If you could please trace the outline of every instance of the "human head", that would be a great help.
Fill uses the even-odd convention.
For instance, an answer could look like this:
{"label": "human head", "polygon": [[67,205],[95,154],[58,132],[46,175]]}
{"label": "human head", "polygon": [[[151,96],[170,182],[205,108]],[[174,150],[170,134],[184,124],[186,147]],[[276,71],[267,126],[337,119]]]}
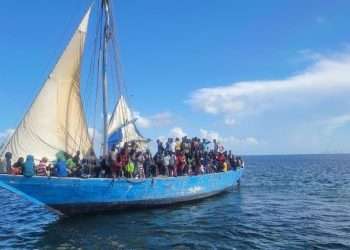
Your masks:
{"label": "human head", "polygon": [[10,152],[6,152],[5,155],[6,160],[11,160],[12,158],[12,153]]}
{"label": "human head", "polygon": [[33,155],[27,155],[26,160],[26,162],[34,162],[34,158]]}

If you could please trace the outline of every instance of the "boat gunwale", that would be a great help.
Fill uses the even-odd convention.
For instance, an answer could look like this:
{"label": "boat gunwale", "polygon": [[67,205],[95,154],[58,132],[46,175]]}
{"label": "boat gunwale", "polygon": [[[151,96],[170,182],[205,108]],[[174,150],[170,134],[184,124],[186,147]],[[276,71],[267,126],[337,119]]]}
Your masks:
{"label": "boat gunwale", "polygon": [[232,172],[238,172],[242,171],[242,168],[234,170],[229,170],[225,172],[217,172],[198,175],[190,175],[172,177],[170,176],[159,177],[161,176],[155,177],[150,177],[142,179],[128,178],[123,177],[121,178],[104,178],[106,177],[101,178],[95,177],[91,178],[87,177],[88,178],[80,177],[68,177],[46,176],[37,176],[37,175],[29,177],[23,175],[19,175],[3,174],[5,173],[0,174],[0,177],[4,176],[21,179],[26,178],[43,179],[64,180],[87,181],[91,180],[96,181],[101,181],[101,182],[105,181],[111,182],[109,181],[116,182],[114,181],[123,182],[127,182],[135,184],[140,183],[142,183],[149,180],[153,181],[154,180],[175,180],[189,178],[197,178],[205,176],[210,176],[223,175]]}

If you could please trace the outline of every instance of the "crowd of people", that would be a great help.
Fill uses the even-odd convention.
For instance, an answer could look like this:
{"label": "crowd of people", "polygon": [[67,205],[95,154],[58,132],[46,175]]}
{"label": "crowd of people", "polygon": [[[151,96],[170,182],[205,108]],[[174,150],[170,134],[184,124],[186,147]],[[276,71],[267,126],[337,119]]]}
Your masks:
{"label": "crowd of people", "polygon": [[241,157],[237,157],[229,151],[225,151],[224,147],[215,140],[211,141],[204,139],[182,137],[184,138],[169,138],[165,144],[161,140],[156,140],[157,146],[156,154],[152,155],[149,149],[141,150],[136,142],[127,143],[122,147],[112,146],[107,156],[97,159],[93,150],[86,156],[82,158],[79,151],[73,156],[63,152],[57,152],[55,162],[50,162],[46,157],[42,158],[36,165],[33,155],[28,155],[25,160],[22,156],[12,165],[12,153],[6,152],[4,161],[0,159],[0,172],[14,175],[35,176],[45,176],[99,178],[147,178],[160,176],[173,177],[191,175],[197,175],[234,170],[245,166]]}

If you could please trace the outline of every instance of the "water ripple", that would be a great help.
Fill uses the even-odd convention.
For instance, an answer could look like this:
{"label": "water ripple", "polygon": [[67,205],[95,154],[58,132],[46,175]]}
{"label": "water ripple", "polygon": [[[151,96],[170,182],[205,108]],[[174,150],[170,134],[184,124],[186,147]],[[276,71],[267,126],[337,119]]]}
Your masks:
{"label": "water ripple", "polygon": [[236,189],[229,193],[208,199],[201,202],[175,206],[171,208],[137,211],[128,211],[90,216],[84,216],[59,220],[53,215],[41,208],[34,206],[3,190],[0,190],[0,249],[200,249],[350,249],[350,180],[349,155],[314,155],[310,156],[272,156],[246,157],[247,167],[240,189]]}

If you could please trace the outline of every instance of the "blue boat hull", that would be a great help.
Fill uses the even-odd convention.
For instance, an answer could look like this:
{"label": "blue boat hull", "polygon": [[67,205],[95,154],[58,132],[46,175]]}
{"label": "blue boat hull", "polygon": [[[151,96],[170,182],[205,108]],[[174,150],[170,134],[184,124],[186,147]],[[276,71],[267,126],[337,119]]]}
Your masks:
{"label": "blue boat hull", "polygon": [[84,179],[80,178],[34,177],[30,177],[6,175],[0,175],[0,181],[5,184],[34,199],[62,212],[67,215],[71,214],[84,213],[120,209],[128,207],[145,207],[160,206],[206,198],[228,190],[238,183],[244,170],[240,169],[241,170],[194,176],[171,177],[167,178],[131,179],[119,179],[95,178]]}

